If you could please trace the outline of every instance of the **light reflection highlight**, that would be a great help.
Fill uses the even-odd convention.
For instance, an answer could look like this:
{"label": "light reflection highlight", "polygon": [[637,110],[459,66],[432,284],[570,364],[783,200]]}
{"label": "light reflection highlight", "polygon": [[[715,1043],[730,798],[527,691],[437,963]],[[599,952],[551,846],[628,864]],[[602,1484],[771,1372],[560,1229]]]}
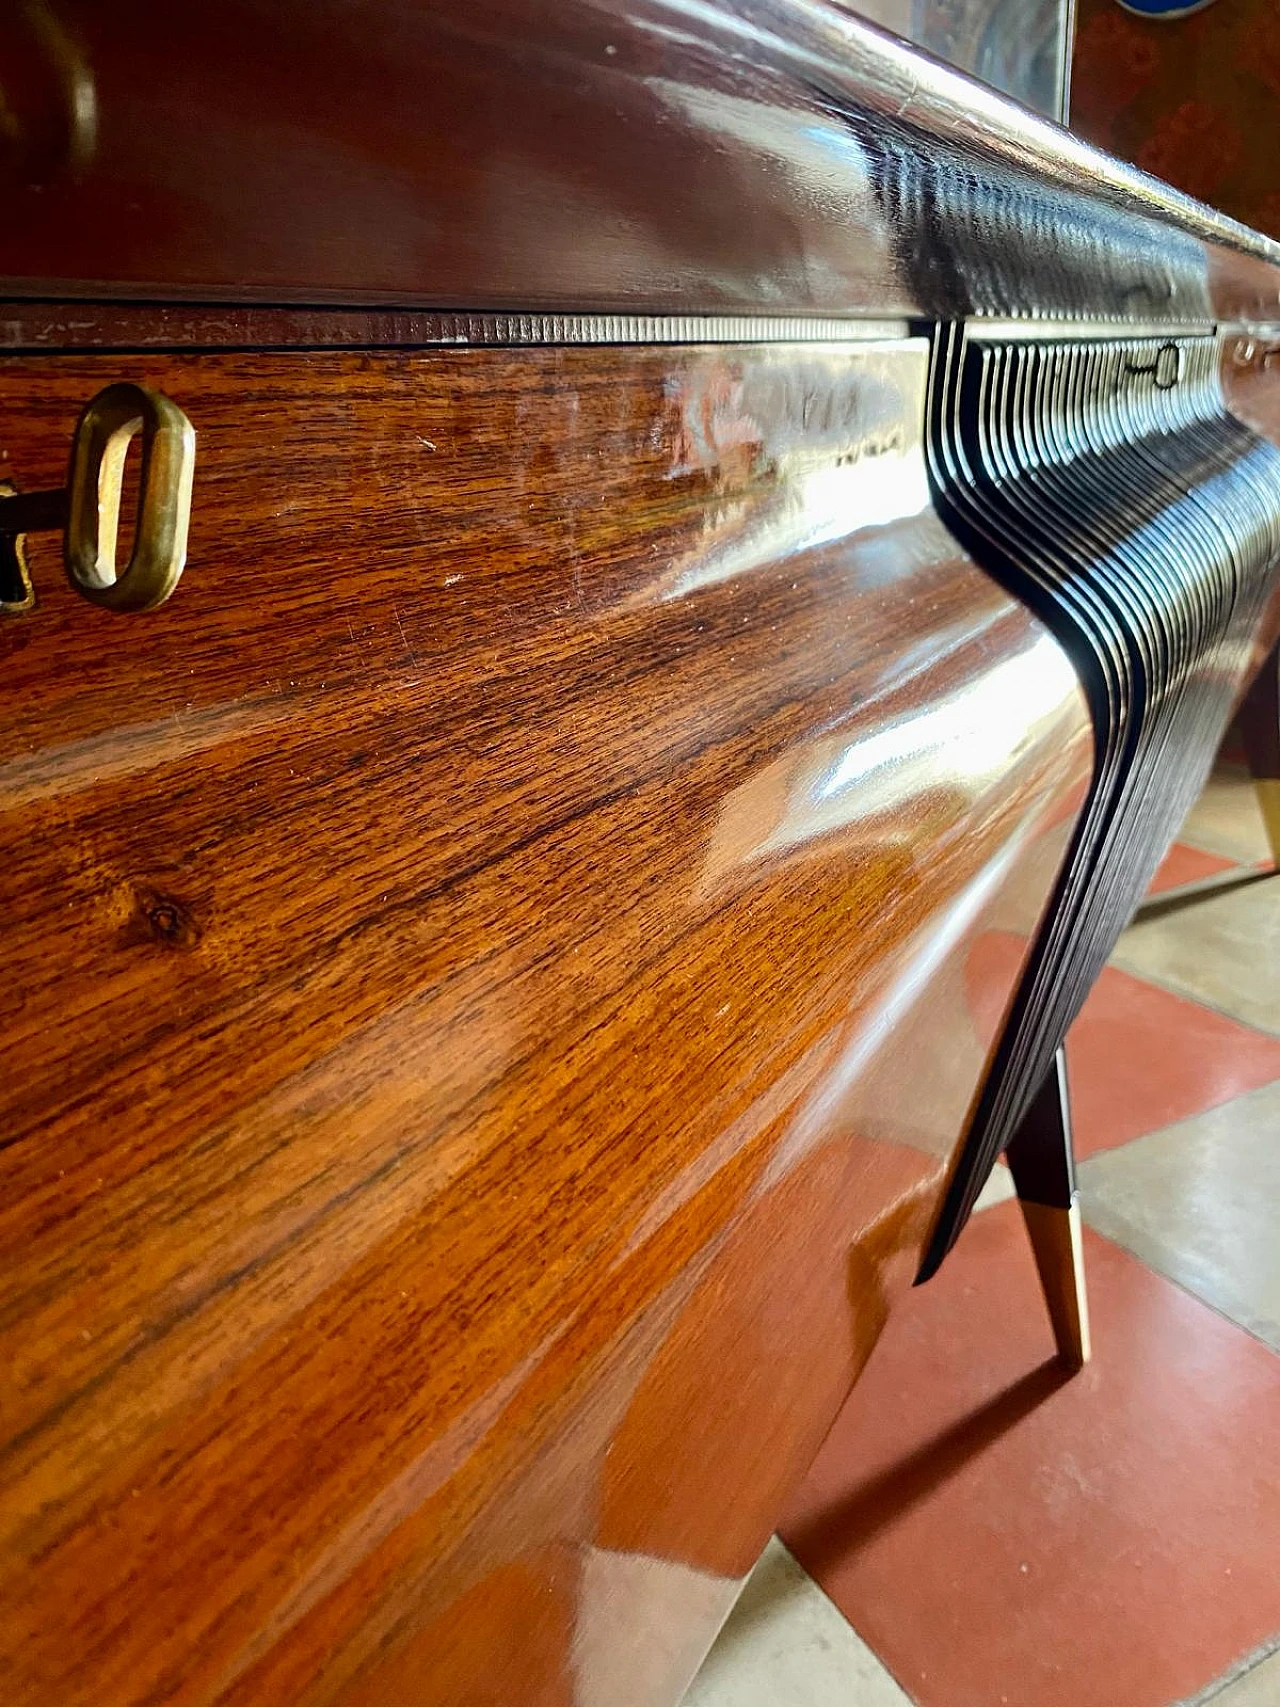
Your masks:
{"label": "light reflection highlight", "polygon": [[920,835],[920,812],[907,809],[944,790],[970,803],[1002,782],[1079,691],[1071,666],[1050,635],[1041,634],[1024,650],[994,661],[985,672],[919,710],[893,720],[879,697],[860,706],[853,733],[847,725],[773,764],[727,798],[719,814],[704,864],[703,884],[712,887],[745,865],[859,825],[867,843],[881,849],[911,845]]}
{"label": "light reflection highlight", "polygon": [[813,549],[861,530],[882,527],[921,514],[930,501],[923,461],[915,455],[854,456],[848,461],[788,470],[789,481],[774,504],[751,511],[748,528],[721,543],[699,551],[683,564],[678,564],[662,593],[663,600],[678,599],[805,550]]}
{"label": "light reflection highlight", "polygon": [[995,663],[986,673],[939,703],[854,742],[814,792],[820,802],[860,789],[862,810],[876,812],[902,803],[923,761],[936,778],[973,787],[987,784],[999,769],[1015,761],[1029,740],[1036,739],[1045,718],[1056,715],[1077,683],[1065,655],[1050,635],[1043,634],[1025,651]]}

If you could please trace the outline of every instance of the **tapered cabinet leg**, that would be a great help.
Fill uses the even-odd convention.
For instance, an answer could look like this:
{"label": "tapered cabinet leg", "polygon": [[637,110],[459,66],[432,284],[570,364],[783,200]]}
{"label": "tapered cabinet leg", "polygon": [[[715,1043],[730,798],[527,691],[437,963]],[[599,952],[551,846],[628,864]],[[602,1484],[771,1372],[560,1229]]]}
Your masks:
{"label": "tapered cabinet leg", "polygon": [[1279,642],[1270,654],[1241,705],[1238,716],[1248,763],[1256,788],[1273,859],[1280,867],[1280,646]]}
{"label": "tapered cabinet leg", "polygon": [[1060,1048],[1048,1076],[1005,1152],[1035,1258],[1060,1357],[1072,1367],[1082,1367],[1089,1359],[1091,1350],[1079,1204],[1075,1184],[1065,1058]]}

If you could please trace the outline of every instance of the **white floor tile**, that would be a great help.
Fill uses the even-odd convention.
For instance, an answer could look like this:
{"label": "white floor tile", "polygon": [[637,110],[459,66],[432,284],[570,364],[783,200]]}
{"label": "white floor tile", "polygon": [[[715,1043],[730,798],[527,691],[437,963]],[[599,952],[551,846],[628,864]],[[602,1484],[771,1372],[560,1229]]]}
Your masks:
{"label": "white floor tile", "polygon": [[997,1161],[974,1206],[974,1213],[1002,1202],[1016,1195],[1011,1173],[1007,1166]]}
{"label": "white floor tile", "polygon": [[833,1605],[776,1538],[771,1541],[748,1580],[722,1632],[682,1703],[682,1707],[911,1707],[910,1700]]}
{"label": "white floor tile", "polygon": [[1203,1707],[1277,1707],[1280,1702],[1280,1653],[1274,1653],[1223,1689],[1205,1699]]}
{"label": "white floor tile", "polygon": [[1241,770],[1218,770],[1212,775],[1200,799],[1189,815],[1178,839],[1225,858],[1248,864],[1267,859],[1270,851],[1265,829],[1252,780]]}
{"label": "white floor tile", "polygon": [[1174,911],[1139,920],[1124,933],[1112,958],[1122,968],[1260,1029],[1280,1034],[1280,873],[1236,888],[1198,898]]}
{"label": "white floor tile", "polygon": [[[1280,1239],[1277,1235],[1277,1214],[1280,1207],[1280,1081],[1085,1161],[1078,1170],[1085,1221],[1172,1279],[1280,1350]],[[1271,1706],[1280,1707],[1280,1690]]]}

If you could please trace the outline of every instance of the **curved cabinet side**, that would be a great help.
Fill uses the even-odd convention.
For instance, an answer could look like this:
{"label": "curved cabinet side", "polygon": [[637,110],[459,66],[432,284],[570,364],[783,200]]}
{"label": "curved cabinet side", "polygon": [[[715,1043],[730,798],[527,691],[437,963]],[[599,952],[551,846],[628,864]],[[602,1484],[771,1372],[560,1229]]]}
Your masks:
{"label": "curved cabinet side", "polygon": [[[49,535],[27,541],[35,609],[1,626],[0,832],[6,876],[0,1353],[9,1376],[0,1459],[0,1604],[13,1707],[434,1702],[666,1706],[676,1699],[920,1258],[957,1145],[1088,783],[1092,741],[1080,692],[1057,644],[959,550],[930,510],[920,450],[924,346],[147,355],[142,379],[177,401],[199,433],[189,560],[179,592],[154,616],[114,619],[73,596]],[[76,356],[0,363],[8,478],[25,491],[56,485],[81,402],[120,374],[121,357]]]}

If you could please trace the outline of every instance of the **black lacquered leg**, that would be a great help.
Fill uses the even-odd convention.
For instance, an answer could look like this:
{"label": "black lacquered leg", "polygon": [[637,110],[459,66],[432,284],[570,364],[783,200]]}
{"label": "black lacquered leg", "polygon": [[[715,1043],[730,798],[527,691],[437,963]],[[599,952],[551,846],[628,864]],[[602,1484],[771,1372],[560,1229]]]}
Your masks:
{"label": "black lacquered leg", "polygon": [[1058,1049],[1052,1067],[1005,1153],[1009,1164],[1038,1269],[1060,1357],[1078,1368],[1090,1359],[1090,1341],[1079,1207],[1075,1183],[1064,1050]]}
{"label": "black lacquered leg", "polygon": [[1255,783],[1273,858],[1280,867],[1280,647],[1280,643],[1271,652],[1242,704],[1238,715],[1249,767]]}

